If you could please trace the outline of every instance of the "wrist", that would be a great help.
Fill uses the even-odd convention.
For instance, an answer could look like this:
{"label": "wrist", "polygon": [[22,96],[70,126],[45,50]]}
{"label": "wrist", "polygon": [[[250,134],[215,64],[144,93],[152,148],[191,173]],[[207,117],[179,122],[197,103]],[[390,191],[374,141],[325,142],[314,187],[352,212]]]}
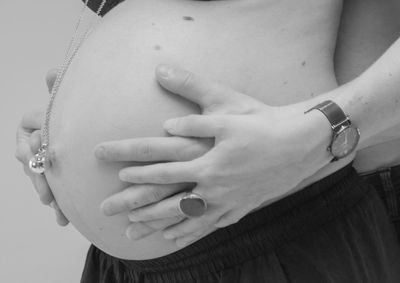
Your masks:
{"label": "wrist", "polygon": [[308,144],[307,151],[307,160],[313,160],[319,164],[328,164],[332,160],[332,156],[328,150],[330,144],[332,139],[332,130],[331,125],[327,119],[324,114],[319,111],[311,111],[311,112],[304,114],[304,122],[307,126],[306,137],[306,143]]}

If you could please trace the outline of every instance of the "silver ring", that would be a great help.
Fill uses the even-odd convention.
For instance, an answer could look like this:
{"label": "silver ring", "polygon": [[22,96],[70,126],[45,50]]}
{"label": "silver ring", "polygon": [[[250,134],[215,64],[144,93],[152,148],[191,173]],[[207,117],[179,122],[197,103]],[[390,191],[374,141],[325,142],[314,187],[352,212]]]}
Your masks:
{"label": "silver ring", "polygon": [[179,205],[178,207],[182,215],[187,217],[190,218],[194,218],[202,216],[206,212],[207,208],[207,203],[205,199],[201,196],[198,194],[192,192],[188,192],[182,196],[179,201]]}

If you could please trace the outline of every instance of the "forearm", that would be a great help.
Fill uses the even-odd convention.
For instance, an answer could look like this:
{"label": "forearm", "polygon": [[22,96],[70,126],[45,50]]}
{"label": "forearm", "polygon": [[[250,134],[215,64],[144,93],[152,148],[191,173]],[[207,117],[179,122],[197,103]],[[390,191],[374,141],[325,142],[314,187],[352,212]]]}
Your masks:
{"label": "forearm", "polygon": [[[352,122],[360,129],[361,133],[359,148],[363,148],[367,146],[371,145],[371,139],[376,136],[385,131],[400,125],[400,38],[383,56],[359,77],[347,84],[339,88],[310,100],[303,103],[303,108],[311,107],[325,100],[332,100],[338,104],[350,118]],[[398,134],[400,139],[400,131]]]}
{"label": "forearm", "polygon": [[350,93],[345,92],[337,97],[336,100],[350,116],[354,124],[358,126],[362,134],[360,142],[360,147],[364,146],[370,138],[382,132],[394,127],[400,123],[400,40],[397,41],[382,57],[358,78],[349,85]]}

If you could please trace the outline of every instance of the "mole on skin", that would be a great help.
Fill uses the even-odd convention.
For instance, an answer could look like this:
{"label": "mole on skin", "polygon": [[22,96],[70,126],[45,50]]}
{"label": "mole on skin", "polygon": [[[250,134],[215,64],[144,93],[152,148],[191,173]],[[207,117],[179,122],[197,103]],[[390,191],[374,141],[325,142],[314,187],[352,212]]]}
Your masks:
{"label": "mole on skin", "polygon": [[194,18],[190,16],[183,16],[183,18],[182,16],[183,20],[190,21],[194,21]]}

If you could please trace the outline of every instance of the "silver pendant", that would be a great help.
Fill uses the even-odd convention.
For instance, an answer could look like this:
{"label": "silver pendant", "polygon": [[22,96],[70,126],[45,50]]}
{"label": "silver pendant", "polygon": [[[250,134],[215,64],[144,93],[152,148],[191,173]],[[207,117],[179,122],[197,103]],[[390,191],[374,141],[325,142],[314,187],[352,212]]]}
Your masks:
{"label": "silver pendant", "polygon": [[29,162],[29,167],[32,172],[36,174],[44,174],[45,170],[45,166],[46,156],[45,158],[46,152],[46,147],[47,147],[44,143],[39,149],[38,153],[34,154],[36,155],[32,157]]}

